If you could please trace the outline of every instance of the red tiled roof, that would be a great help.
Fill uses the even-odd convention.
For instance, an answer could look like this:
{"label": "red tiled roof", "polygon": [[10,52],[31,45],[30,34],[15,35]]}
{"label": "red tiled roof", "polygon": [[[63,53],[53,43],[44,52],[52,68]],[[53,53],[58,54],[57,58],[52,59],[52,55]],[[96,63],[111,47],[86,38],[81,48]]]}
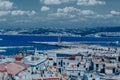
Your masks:
{"label": "red tiled roof", "polygon": [[15,75],[21,71],[25,69],[25,67],[23,66],[21,66],[15,63],[9,63],[8,65],[7,63],[7,68],[6,68],[8,73],[11,74]]}
{"label": "red tiled roof", "polygon": [[32,79],[35,80],[61,80],[58,78],[42,78],[44,79],[38,78],[40,79]]}
{"label": "red tiled roof", "polygon": [[5,72],[6,71],[5,66],[4,64],[0,64],[0,72]]}
{"label": "red tiled roof", "polygon": [[10,74],[15,75],[17,74],[28,67],[28,65],[16,62],[14,63],[5,63],[0,65],[0,72],[6,72]]}
{"label": "red tiled roof", "polygon": [[105,68],[117,68],[114,66],[105,66]]}

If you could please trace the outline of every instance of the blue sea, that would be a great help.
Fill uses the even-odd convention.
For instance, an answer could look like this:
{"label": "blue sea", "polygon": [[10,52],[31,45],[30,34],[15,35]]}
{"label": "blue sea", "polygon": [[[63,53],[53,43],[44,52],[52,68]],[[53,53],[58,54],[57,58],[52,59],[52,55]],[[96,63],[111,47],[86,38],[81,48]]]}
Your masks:
{"label": "blue sea", "polygon": [[[28,50],[34,50],[36,48],[39,50],[44,50],[57,49],[61,47],[51,46],[43,45],[39,44],[35,44],[29,43],[33,41],[46,42],[57,42],[58,40],[58,36],[36,36],[20,35],[0,35],[0,39],[3,39],[1,40],[0,41],[0,50],[6,50],[6,52],[1,52],[0,55],[12,55],[17,54],[19,50],[27,51]],[[73,37],[63,36],[61,37],[62,41],[73,42],[93,42],[90,44],[95,44],[107,46],[119,46],[120,48],[120,45],[119,44],[115,44],[107,43],[108,42],[114,42],[119,41],[120,43],[120,37],[98,37],[100,38],[96,37]],[[105,43],[102,43],[103,42]]]}

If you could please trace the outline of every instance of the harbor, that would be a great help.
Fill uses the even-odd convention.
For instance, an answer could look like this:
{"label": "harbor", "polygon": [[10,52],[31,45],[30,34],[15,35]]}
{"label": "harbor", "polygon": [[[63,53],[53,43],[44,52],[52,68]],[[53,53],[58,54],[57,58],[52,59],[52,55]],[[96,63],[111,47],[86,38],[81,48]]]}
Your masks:
{"label": "harbor", "polygon": [[120,6],[120,0],[0,0],[0,80],[120,80]]}
{"label": "harbor", "polygon": [[[30,50],[34,50],[34,48],[36,48],[40,50],[45,50],[58,49],[62,47],[65,46],[65,47],[69,46],[67,47],[73,46],[73,47],[77,45],[79,46],[80,42],[82,44],[92,44],[106,46],[120,47],[119,41],[120,43],[120,38],[118,37],[103,38],[101,37],[102,38],[92,37],[75,37],[61,36],[62,40],[62,41],[61,43],[58,39],[58,36],[31,36],[21,35],[23,36],[19,35],[0,35],[0,38],[4,39],[0,41],[0,50],[4,50],[4,52],[0,53],[2,55],[15,55],[18,50],[23,50],[25,51]],[[59,45],[61,46],[54,46],[57,44],[58,45]],[[118,44],[114,43],[117,42],[118,42]],[[46,44],[47,42],[47,45],[44,45]],[[48,45],[49,44],[50,42],[50,45]],[[41,43],[42,41],[42,45]],[[61,47],[62,44],[63,46],[62,45]]]}
{"label": "harbor", "polygon": [[[60,48],[56,49],[46,50],[40,50],[34,47],[34,50],[30,50],[24,51],[20,50],[16,55],[8,56],[0,56],[0,79],[3,80],[46,80],[118,80],[120,79],[119,74],[120,76],[120,47],[104,46],[92,44],[84,44],[72,42],[61,42],[57,41],[59,42],[51,42],[47,43],[45,42],[41,43],[41,42],[36,44],[38,45],[40,44],[44,45],[51,46],[61,45]],[[14,47],[9,48],[12,49],[16,47]],[[5,49],[4,47],[0,49]],[[22,47],[22,46],[20,47],[25,48],[27,47]],[[113,77],[111,76],[112,74],[113,76]]]}

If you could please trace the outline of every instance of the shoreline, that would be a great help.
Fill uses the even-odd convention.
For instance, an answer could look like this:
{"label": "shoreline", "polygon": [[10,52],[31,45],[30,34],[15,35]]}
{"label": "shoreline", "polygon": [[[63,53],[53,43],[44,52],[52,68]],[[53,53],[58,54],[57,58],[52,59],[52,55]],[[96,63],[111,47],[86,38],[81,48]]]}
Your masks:
{"label": "shoreline", "polygon": [[61,35],[60,34],[58,35],[57,34],[55,35],[50,35],[38,34],[14,34],[16,35],[12,34],[0,34],[0,36],[54,36],[52,37],[57,36],[55,37],[59,36],[60,35],[60,36],[63,37],[79,37],[92,38],[120,38],[119,36],[115,37],[117,36],[109,36],[111,37],[108,36],[104,37],[100,36],[100,37],[91,36],[87,36],[75,35]]}

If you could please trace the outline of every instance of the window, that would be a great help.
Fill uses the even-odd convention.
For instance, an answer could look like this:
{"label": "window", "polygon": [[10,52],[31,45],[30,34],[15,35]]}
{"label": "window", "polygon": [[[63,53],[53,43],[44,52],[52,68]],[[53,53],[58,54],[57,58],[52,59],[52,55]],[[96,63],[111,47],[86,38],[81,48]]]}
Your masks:
{"label": "window", "polygon": [[97,69],[99,66],[99,64],[96,64]]}
{"label": "window", "polygon": [[60,65],[61,65],[61,62],[57,63]]}
{"label": "window", "polygon": [[65,65],[65,62],[62,63]]}

